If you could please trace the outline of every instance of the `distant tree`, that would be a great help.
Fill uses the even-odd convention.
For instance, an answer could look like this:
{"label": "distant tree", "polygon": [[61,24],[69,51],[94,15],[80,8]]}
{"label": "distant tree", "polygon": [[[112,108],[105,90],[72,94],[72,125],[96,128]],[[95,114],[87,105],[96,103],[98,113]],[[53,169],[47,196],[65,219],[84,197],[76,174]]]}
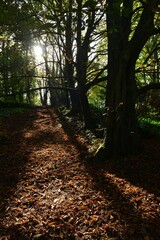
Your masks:
{"label": "distant tree", "polygon": [[[28,13],[28,7],[27,9],[24,1],[24,6],[21,1],[11,1],[7,2],[1,1],[0,6],[3,9],[0,20],[1,31],[0,42],[0,87],[1,85],[0,91],[1,95],[5,95],[4,99],[12,99],[7,97],[15,92],[22,92],[26,91],[27,92],[30,88],[34,87],[34,70],[33,66],[34,62],[29,50],[30,50],[31,34],[31,28],[29,28],[30,23],[31,19]],[[20,102],[26,101],[31,102],[32,100],[33,94],[27,93],[25,98],[23,94],[19,94],[18,97],[14,97],[14,101],[22,101]]]}
{"label": "distant tree", "polygon": [[[54,70],[54,76],[52,71],[50,82],[50,86],[53,85],[54,78],[58,77],[59,83],[63,86],[69,87],[69,92],[72,108],[71,113],[81,113],[83,116],[86,128],[91,128],[92,122],[88,101],[87,92],[92,86],[98,82],[97,80],[104,71],[103,67],[99,70],[97,67],[95,74],[91,73],[93,71],[92,65],[95,66],[94,61],[96,62],[98,57],[95,56],[101,56],[100,51],[94,51],[93,53],[94,57],[91,57],[92,53],[92,45],[96,45],[100,40],[101,36],[103,36],[104,30],[101,32],[99,25],[104,15],[104,10],[99,2],[98,4],[95,0],[89,1],[76,0],[64,1],[54,1],[51,5],[50,1],[45,1],[38,0],[37,4],[42,7],[42,11],[39,12],[38,17],[40,20],[41,30],[43,30],[42,39],[46,39],[44,31],[47,37],[50,36],[50,43],[53,48],[55,64],[58,64],[57,76],[56,75]],[[31,1],[34,7],[34,1]],[[87,77],[90,72],[90,78]],[[99,27],[99,31],[95,30]],[[92,43],[96,41],[96,43]]]}

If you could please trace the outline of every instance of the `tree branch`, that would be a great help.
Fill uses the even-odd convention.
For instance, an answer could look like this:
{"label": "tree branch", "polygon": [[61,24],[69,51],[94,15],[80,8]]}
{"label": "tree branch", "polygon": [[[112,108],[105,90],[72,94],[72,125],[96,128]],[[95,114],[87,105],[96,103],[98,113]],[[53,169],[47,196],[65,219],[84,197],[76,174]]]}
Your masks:
{"label": "tree branch", "polygon": [[135,30],[134,34],[129,43],[130,49],[130,55],[134,63],[137,59],[142,49],[147,41],[152,35],[157,34],[160,32],[160,29],[156,29],[154,25],[154,18],[155,14],[154,10],[158,5],[158,1],[156,0],[151,0],[153,1],[148,1],[145,5],[138,24]]}
{"label": "tree branch", "polygon": [[97,84],[108,80],[108,76],[104,76],[106,77],[96,78],[92,81],[86,84],[85,88],[85,92],[87,92],[92,86],[97,85]]}
{"label": "tree branch", "polygon": [[137,90],[137,97],[138,97],[142,94],[143,94],[152,89],[153,91],[153,89],[157,90],[155,89],[160,89],[160,83],[150,83],[150,84],[138,89]]}
{"label": "tree branch", "polygon": [[78,90],[74,88],[64,87],[38,87],[40,88],[36,88],[30,89],[26,91],[22,91],[16,92],[9,94],[4,94],[0,95],[0,98],[5,97],[9,97],[23,94],[36,91],[45,89],[47,89],[45,90],[50,89],[64,90],[68,91],[66,90],[71,91],[76,91]]}

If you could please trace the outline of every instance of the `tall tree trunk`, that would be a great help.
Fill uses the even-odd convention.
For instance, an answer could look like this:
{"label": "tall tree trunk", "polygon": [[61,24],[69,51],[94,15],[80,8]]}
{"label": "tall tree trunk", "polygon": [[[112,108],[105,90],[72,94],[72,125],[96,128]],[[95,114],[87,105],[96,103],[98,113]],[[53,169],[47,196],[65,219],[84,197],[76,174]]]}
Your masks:
{"label": "tall tree trunk", "polygon": [[80,110],[82,114],[84,119],[85,127],[90,129],[94,127],[94,123],[92,118],[87,95],[85,90],[86,84],[86,76],[88,57],[88,52],[90,41],[90,37],[93,30],[93,26],[95,14],[95,11],[90,17],[88,21],[89,21],[88,30],[87,28],[86,34],[83,41],[82,40],[82,0],[77,0],[78,7],[77,8],[77,54],[76,58],[77,62],[76,67],[77,74],[78,90],[80,102],[80,105],[79,110]]}
{"label": "tall tree trunk", "polygon": [[108,48],[108,77],[106,105],[107,113],[107,117],[106,124],[107,132],[105,144],[106,150],[107,153],[112,156],[116,156],[118,155],[125,156],[136,153],[139,147],[138,140],[137,127],[135,109],[136,85],[134,73],[135,73],[135,64],[142,49],[151,35],[159,31],[154,26],[154,18],[155,10],[158,5],[158,0],[146,1],[139,21],[132,37],[130,36],[131,28],[131,23],[133,11],[133,0],[124,1],[108,0],[107,11]]}
{"label": "tall tree trunk", "polygon": [[[67,82],[67,86],[74,89],[75,85],[74,79],[73,76],[74,72],[73,61],[73,55],[72,51],[73,43],[73,39],[72,20],[72,16],[73,0],[69,0],[68,3],[68,10],[66,23],[65,40],[65,81]],[[71,114],[74,113],[72,114],[76,113],[78,108],[77,103],[77,96],[75,91],[74,90],[70,90],[69,92],[71,104]]]}
{"label": "tall tree trunk", "polygon": [[134,63],[128,59],[129,60],[125,60],[123,56],[123,52],[121,53],[115,52],[111,57],[110,61],[109,61],[111,65],[108,70],[108,74],[107,97],[106,104],[107,112],[106,127],[107,125],[106,147],[107,153],[112,156],[117,155],[122,155],[126,156],[127,155],[136,153],[138,149],[138,138],[136,117],[135,108],[136,89],[136,85],[134,75]]}
{"label": "tall tree trunk", "polygon": [[[105,144],[107,154],[112,156],[133,154],[136,150],[137,138],[137,134],[136,117],[135,110],[136,84],[134,75],[135,69],[135,62],[130,54],[130,50],[128,42],[128,38],[130,30],[131,17],[130,14],[127,20],[121,9],[120,1],[116,6],[115,4],[116,1],[109,0],[107,16],[108,42],[108,78],[106,96],[106,105],[107,115],[106,124],[107,132]],[[124,6],[130,13],[132,10],[132,1],[124,2]]]}

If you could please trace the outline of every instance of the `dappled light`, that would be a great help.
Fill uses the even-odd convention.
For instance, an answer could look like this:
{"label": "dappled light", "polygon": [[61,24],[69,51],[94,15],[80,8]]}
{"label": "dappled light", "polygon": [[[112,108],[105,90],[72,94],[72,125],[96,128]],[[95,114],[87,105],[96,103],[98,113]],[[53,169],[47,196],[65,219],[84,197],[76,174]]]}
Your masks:
{"label": "dappled light", "polygon": [[[141,176],[141,184],[135,179],[132,183],[132,175],[134,172],[131,167],[128,177],[125,172],[125,165],[119,166],[113,161],[104,162],[95,160],[89,157],[88,151],[92,144],[84,134],[78,133],[74,136],[71,130],[77,131],[63,119],[50,109],[39,109],[12,117],[10,121],[2,122],[4,130],[11,134],[10,144],[1,146],[0,162],[2,171],[0,185],[1,192],[0,205],[1,209],[0,236],[8,239],[78,239],[106,239],[106,237],[113,237],[116,239],[129,239],[133,237],[140,239],[146,236],[150,239],[158,239],[159,210],[158,199],[152,192],[156,193],[156,187],[153,186],[153,191],[149,192],[145,183],[145,179],[144,172]],[[148,185],[152,177],[151,171],[148,176]],[[129,159],[127,164],[131,164]],[[7,163],[7,159],[11,161]]]}
{"label": "dappled light", "polygon": [[6,1],[2,0],[0,4],[0,157],[0,240],[154,240],[160,240],[160,64],[160,11],[159,0],[135,0],[131,1],[121,0],[90,0],[24,1],[18,0]]}
{"label": "dappled light", "polygon": [[37,59],[41,57],[42,57],[43,51],[42,52],[42,47],[40,45],[36,45],[32,48],[34,49],[34,53]]}

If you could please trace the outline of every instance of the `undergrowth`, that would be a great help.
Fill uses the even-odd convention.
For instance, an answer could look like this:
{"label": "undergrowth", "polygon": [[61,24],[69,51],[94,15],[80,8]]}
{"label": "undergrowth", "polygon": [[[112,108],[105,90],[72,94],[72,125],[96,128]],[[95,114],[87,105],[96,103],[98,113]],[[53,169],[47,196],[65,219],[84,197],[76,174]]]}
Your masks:
{"label": "undergrowth", "polygon": [[22,112],[29,108],[31,108],[31,105],[26,103],[20,103],[8,102],[0,101],[0,118],[4,118],[8,117],[13,113],[18,112]]}
{"label": "undergrowth", "polygon": [[142,133],[148,136],[154,136],[160,138],[160,122],[159,120],[155,120],[150,118],[141,117],[143,118],[139,118],[139,126]]}

